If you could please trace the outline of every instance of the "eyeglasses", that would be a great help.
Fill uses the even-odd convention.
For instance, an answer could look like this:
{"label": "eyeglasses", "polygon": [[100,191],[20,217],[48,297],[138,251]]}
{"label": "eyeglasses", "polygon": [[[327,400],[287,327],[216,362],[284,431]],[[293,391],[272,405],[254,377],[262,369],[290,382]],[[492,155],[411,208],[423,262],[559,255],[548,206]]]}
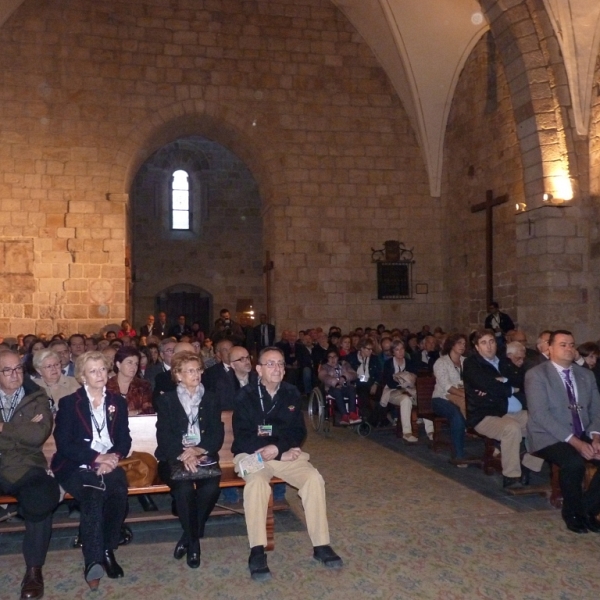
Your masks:
{"label": "eyeglasses", "polygon": [[183,370],[180,372],[185,373],[192,375],[199,374],[200,374],[204,371],[203,370],[199,368],[192,368],[184,370]]}
{"label": "eyeglasses", "polygon": [[249,355],[246,355],[234,360],[230,361],[231,363],[243,361],[250,361],[250,359]]}
{"label": "eyeglasses", "polygon": [[3,376],[8,377],[12,376],[16,373],[18,374],[22,374],[24,369],[23,370],[23,366],[19,365],[18,367],[12,368],[7,367],[1,370],[0,372]]}
{"label": "eyeglasses", "polygon": [[273,368],[277,367],[283,369],[285,368],[285,362],[283,361],[278,361],[268,360],[267,362],[263,363],[258,363],[262,366],[265,366],[269,368]]}

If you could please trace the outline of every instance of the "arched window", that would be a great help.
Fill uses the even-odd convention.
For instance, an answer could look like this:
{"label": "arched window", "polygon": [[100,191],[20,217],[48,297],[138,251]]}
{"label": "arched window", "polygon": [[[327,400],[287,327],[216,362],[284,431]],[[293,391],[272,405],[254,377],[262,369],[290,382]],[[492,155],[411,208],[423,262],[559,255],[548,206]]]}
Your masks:
{"label": "arched window", "polygon": [[173,173],[172,190],[171,215],[172,229],[177,230],[191,230],[191,218],[190,199],[188,173],[182,170],[178,170]]}

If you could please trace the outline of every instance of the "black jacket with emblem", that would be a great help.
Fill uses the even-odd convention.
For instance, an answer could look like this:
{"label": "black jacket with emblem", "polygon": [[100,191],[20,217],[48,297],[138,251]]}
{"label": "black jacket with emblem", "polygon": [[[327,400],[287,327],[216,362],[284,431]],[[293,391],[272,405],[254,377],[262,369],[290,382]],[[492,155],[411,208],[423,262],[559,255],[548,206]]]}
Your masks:
{"label": "black jacket with emblem", "polygon": [[[272,399],[263,385],[254,383],[243,387],[238,392],[235,398],[232,424],[234,436],[232,451],[234,455],[245,453],[251,454],[264,447],[272,444],[278,447],[279,452],[276,459],[280,460],[283,453],[294,447],[300,447],[306,436],[306,428],[301,407],[301,398],[300,393],[296,387],[283,381],[273,399]],[[258,425],[272,425],[272,431],[270,436],[258,436]],[[262,393],[264,412],[261,403],[259,392],[259,385]]]}

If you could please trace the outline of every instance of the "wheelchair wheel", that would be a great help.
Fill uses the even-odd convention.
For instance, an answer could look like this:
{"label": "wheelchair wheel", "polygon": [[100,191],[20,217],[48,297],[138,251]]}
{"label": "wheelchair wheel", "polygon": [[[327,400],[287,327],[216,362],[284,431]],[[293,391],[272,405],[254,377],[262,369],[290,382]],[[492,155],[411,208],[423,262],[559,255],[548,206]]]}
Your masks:
{"label": "wheelchair wheel", "polygon": [[357,434],[361,437],[367,437],[371,432],[371,424],[366,421],[360,422],[362,423],[357,424],[355,430]]}
{"label": "wheelchair wheel", "polygon": [[325,410],[324,399],[322,391],[319,387],[315,387],[310,394],[308,401],[308,413],[310,421],[315,431],[319,432],[322,431],[325,418]]}

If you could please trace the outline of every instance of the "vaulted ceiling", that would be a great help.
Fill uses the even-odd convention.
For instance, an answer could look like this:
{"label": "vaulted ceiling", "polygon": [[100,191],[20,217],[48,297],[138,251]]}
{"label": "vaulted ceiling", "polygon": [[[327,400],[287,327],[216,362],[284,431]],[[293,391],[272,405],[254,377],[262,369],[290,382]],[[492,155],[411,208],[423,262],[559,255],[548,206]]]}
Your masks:
{"label": "vaulted ceiling", "polygon": [[[489,28],[478,0],[331,0],[343,12],[369,45],[387,73],[403,104],[416,133],[427,168],[431,195],[440,196],[444,134],[455,87],[462,68],[474,45]],[[579,135],[587,135],[589,126],[589,112],[594,70],[600,42],[600,2],[596,0],[543,0],[561,46],[569,81],[576,128]],[[0,27],[12,13],[25,0],[0,0]]]}

